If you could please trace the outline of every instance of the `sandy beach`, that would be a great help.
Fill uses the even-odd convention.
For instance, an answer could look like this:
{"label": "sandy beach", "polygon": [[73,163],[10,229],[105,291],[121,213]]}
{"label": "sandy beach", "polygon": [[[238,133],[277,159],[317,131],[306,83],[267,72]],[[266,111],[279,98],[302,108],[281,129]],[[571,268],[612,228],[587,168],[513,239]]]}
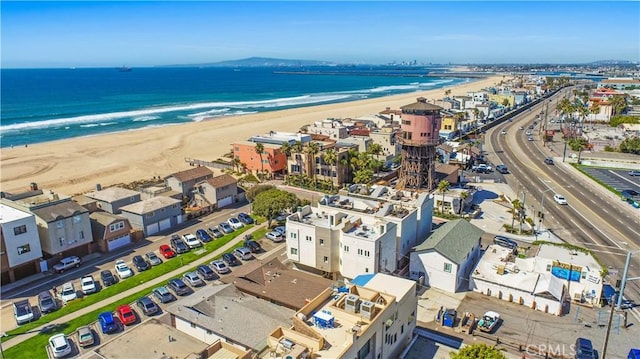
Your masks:
{"label": "sandy beach", "polygon": [[414,102],[417,97],[422,96],[431,99],[442,99],[446,90],[452,90],[451,95],[465,95],[469,91],[474,91],[499,83],[503,76],[495,76],[481,80],[435,90],[343,103],[300,108],[234,117],[218,118],[206,121],[170,126],[29,145],[28,147],[3,148],[0,153],[0,175],[2,191],[15,192],[26,190],[31,182],[36,182],[39,187],[70,195],[92,191],[98,183],[104,187],[119,183],[127,183],[156,176],[164,177],[171,173],[189,168],[189,164],[185,162],[185,157],[207,160],[214,160],[229,152],[233,141],[246,139],[253,135],[274,131],[297,132],[303,125],[328,118],[350,118],[377,113],[388,107],[395,109]]}

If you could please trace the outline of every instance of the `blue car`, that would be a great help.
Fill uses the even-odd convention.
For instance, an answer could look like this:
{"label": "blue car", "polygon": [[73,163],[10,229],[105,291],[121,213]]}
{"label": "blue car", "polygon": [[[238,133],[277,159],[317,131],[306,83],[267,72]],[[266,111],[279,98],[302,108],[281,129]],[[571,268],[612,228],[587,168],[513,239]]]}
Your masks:
{"label": "blue car", "polygon": [[245,213],[240,213],[237,218],[238,218],[239,221],[245,224],[252,224],[254,221],[252,217]]}
{"label": "blue car", "polygon": [[98,319],[101,330],[103,334],[108,334],[117,331],[118,327],[112,313],[110,312],[104,312],[99,314]]}
{"label": "blue car", "polygon": [[198,229],[196,232],[196,236],[201,242],[206,243],[212,241],[212,237],[209,235],[205,229]]}

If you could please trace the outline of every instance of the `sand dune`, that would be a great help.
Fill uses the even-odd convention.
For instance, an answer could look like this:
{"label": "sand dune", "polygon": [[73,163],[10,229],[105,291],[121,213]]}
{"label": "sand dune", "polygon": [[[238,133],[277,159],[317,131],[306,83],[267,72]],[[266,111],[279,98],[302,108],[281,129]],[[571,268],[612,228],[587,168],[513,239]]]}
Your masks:
{"label": "sand dune", "polygon": [[246,139],[252,135],[265,133],[271,130],[278,131],[297,132],[303,125],[327,118],[346,118],[378,113],[388,107],[396,110],[401,106],[415,102],[416,97],[423,96],[429,99],[444,97],[445,90],[450,89],[453,95],[466,95],[467,91],[472,91],[496,84],[502,79],[502,75],[476,81],[434,90],[345,103],[324,105],[210,120],[186,124],[65,140],[31,145],[27,147],[5,148],[1,150],[0,176],[2,191],[15,192],[28,188],[30,182],[36,182],[42,188],[49,188],[61,193],[72,194],[82,193],[93,189],[97,183],[106,186],[159,176],[163,177],[173,172],[190,168],[184,157],[213,160],[230,151],[232,141]]}

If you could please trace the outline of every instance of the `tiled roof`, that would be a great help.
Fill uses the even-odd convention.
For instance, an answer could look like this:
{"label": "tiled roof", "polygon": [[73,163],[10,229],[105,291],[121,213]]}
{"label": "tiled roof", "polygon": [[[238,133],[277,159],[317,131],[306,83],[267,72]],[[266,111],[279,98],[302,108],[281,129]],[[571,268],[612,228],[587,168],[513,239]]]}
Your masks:
{"label": "tiled roof", "polygon": [[72,200],[67,201],[44,207],[31,210],[33,213],[40,218],[48,223],[53,222],[59,219],[67,218],[84,213],[89,211]]}
{"label": "tiled roof", "polygon": [[192,181],[190,180],[196,180],[204,177],[213,175],[212,171],[206,167],[202,166],[198,166],[190,169],[174,173],[165,178],[174,177],[179,181],[182,182]]}
{"label": "tiled roof", "polygon": [[232,283],[241,291],[261,297],[297,310],[303,307],[310,300],[331,286],[332,281],[288,268],[275,258],[264,264],[257,261],[235,268],[232,276],[228,276],[222,279],[223,282]]}
{"label": "tiled roof", "polygon": [[166,208],[176,204],[180,205],[181,201],[170,197],[162,196],[157,197],[153,197],[136,203],[121,207],[120,210],[132,213],[139,214],[145,214],[162,208]]}
{"label": "tiled roof", "polygon": [[463,219],[458,219],[447,222],[435,231],[422,243],[412,249],[417,252],[433,249],[445,257],[457,264],[462,263],[466,258],[467,253],[478,243],[480,238],[484,232],[480,229],[467,221]]}
{"label": "tiled roof", "polygon": [[237,184],[237,180],[232,176],[227,174],[222,174],[224,175],[217,176],[207,180],[207,182],[215,188],[219,188],[230,185],[235,184]]}
{"label": "tiled roof", "polygon": [[448,175],[455,173],[457,173],[460,169],[460,167],[456,165],[449,164],[437,163],[435,167],[436,172],[441,173]]}

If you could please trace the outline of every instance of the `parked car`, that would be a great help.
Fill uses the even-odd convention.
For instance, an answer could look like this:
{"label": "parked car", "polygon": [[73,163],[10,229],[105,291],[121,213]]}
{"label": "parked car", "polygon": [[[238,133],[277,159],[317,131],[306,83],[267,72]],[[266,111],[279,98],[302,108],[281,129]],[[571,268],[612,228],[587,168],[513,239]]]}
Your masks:
{"label": "parked car", "polygon": [[177,296],[182,296],[186,295],[190,293],[190,289],[189,288],[180,278],[169,279],[167,287],[174,292]]}
{"label": "parked car", "polygon": [[94,278],[90,275],[86,275],[88,276],[83,276],[81,279],[81,289],[83,294],[86,295],[97,292],[97,287]]}
{"label": "parked car", "polygon": [[247,240],[249,241],[245,241],[245,247],[249,248],[249,250],[253,253],[260,253],[262,250],[262,248],[259,243],[253,240]]}
{"label": "parked car", "polygon": [[507,237],[501,236],[495,236],[493,242],[498,245],[508,248],[513,249],[517,248],[518,246],[517,242]]}
{"label": "parked car", "polygon": [[72,350],[72,348],[65,334],[61,334],[52,335],[49,339],[49,345],[52,354],[54,358],[61,358],[66,356],[70,354]]}
{"label": "parked car", "polygon": [[493,171],[493,169],[490,165],[484,164],[480,164],[476,166],[472,166],[472,171],[474,171],[480,173],[488,173]]}
{"label": "parked car", "polygon": [[222,233],[227,234],[231,233],[235,230],[226,222],[223,222],[219,224],[218,227]]}
{"label": "parked car", "polygon": [[216,238],[220,238],[221,237],[225,235],[216,227],[212,227],[208,229],[208,230],[211,235]]}
{"label": "parked car", "polygon": [[122,260],[117,260],[115,264],[115,271],[119,278],[122,279],[128,278],[132,276],[133,276],[133,272],[126,263]]}
{"label": "parked car", "polygon": [[205,285],[204,281],[199,277],[195,271],[191,271],[193,272],[188,272],[183,275],[183,278],[186,283],[193,287],[197,287]]}
{"label": "parked car", "polygon": [[112,333],[118,330],[118,326],[116,322],[112,313],[113,312],[103,312],[99,314],[98,318],[98,322],[100,326],[101,330],[103,334],[107,334]]}
{"label": "parked car", "polygon": [[544,159],[544,163],[550,165],[554,165],[554,162],[552,158],[548,157]]}
{"label": "parked car", "polygon": [[532,136],[532,132],[530,131],[526,131],[525,134],[526,135],[528,136]]}
{"label": "parked car", "polygon": [[72,256],[61,259],[61,261],[53,266],[53,268],[56,272],[60,273],[64,272],[64,271],[75,267],[76,268],[80,266],[81,264],[81,260],[79,257],[75,256]]}
{"label": "parked car", "polygon": [[126,304],[125,304],[118,306],[116,309],[116,314],[123,325],[127,325],[134,324],[136,321],[136,317],[130,306]]}
{"label": "parked car", "polygon": [[205,229],[198,229],[196,232],[196,237],[203,243],[207,243],[213,240],[212,238]]}
{"label": "parked car", "polygon": [[597,357],[595,352],[593,348],[592,342],[588,339],[579,337],[576,340],[574,351],[575,349],[575,359],[596,359]]}
{"label": "parked car", "polygon": [[162,245],[159,247],[159,251],[162,256],[166,259],[168,259],[172,258],[176,256],[176,252],[168,245]]}
{"label": "parked car", "polygon": [[503,130],[499,133],[502,135],[506,135],[508,133],[504,130]]}
{"label": "parked car", "polygon": [[30,322],[34,319],[34,316],[31,305],[28,299],[18,300],[20,301],[13,302],[13,311],[15,319],[17,324],[20,325]]}
{"label": "parked car", "polygon": [[162,260],[153,252],[149,252],[145,254],[146,259],[153,267],[162,263]]}
{"label": "parked car", "polygon": [[202,279],[207,280],[211,280],[216,279],[216,277],[215,273],[209,266],[203,265],[199,265],[196,270],[197,273]]}
{"label": "parked car", "polygon": [[274,242],[282,242],[284,239],[282,235],[278,232],[274,231],[270,232],[269,232],[264,236],[268,239],[269,239]]}
{"label": "parked car", "polygon": [[245,213],[242,212],[238,214],[238,220],[245,224],[250,224],[254,223],[254,221],[252,217]]}
{"label": "parked car", "polygon": [[232,217],[228,219],[227,222],[233,229],[239,229],[243,227],[245,225],[236,218]]}
{"label": "parked car", "polygon": [[631,176],[640,176],[640,170],[632,170],[628,172],[628,175]]}
{"label": "parked car", "polygon": [[202,245],[202,243],[197,239],[195,235],[191,234],[186,234],[182,236],[182,240],[187,244],[187,246],[191,249],[203,246]]}
{"label": "parked car", "polygon": [[284,226],[278,226],[276,227],[272,230],[279,233],[283,236],[285,236],[286,232],[286,227]]}
{"label": "parked car", "polygon": [[479,320],[477,326],[479,330],[484,332],[491,333],[495,330],[497,326],[500,321],[500,316],[497,312],[491,311],[487,311]]}
{"label": "parked car", "polygon": [[90,327],[88,326],[82,326],[77,329],[78,345],[81,347],[86,347],[90,346],[94,344],[94,336],[92,331]]}
{"label": "parked car", "polygon": [[77,299],[77,294],[74,286],[72,282],[68,282],[64,284],[63,285],[60,294],[60,299],[65,303],[69,302],[69,301]]}
{"label": "parked car", "polygon": [[136,305],[145,315],[150,316],[155,314],[159,312],[160,310],[159,306],[150,298],[147,296],[143,296],[136,301]]}
{"label": "parked car", "polygon": [[161,287],[154,288],[152,292],[153,294],[160,303],[167,303],[172,301],[176,299],[176,297],[171,293],[168,290],[165,286],[161,286]]}
{"label": "parked car", "polygon": [[252,257],[251,251],[247,248],[245,247],[241,247],[239,248],[235,248],[233,252],[236,257],[243,260],[250,260]]}
{"label": "parked car", "polygon": [[229,266],[237,266],[241,264],[238,260],[234,255],[233,253],[223,253],[221,257],[224,262]]}
{"label": "parked car", "polygon": [[223,274],[231,272],[230,271],[229,267],[226,265],[224,261],[220,260],[215,260],[210,263],[212,268],[219,274]]}
{"label": "parked car", "polygon": [[170,245],[173,250],[177,253],[180,254],[185,253],[189,251],[189,247],[185,244],[183,240],[178,237],[177,235],[173,235],[170,241]]}
{"label": "parked car", "polygon": [[49,291],[45,290],[38,294],[38,305],[41,313],[43,314],[52,312],[58,309],[56,301]]}
{"label": "parked car", "polygon": [[141,272],[147,270],[151,268],[150,264],[140,255],[135,255],[132,260],[133,264],[139,272]]}
{"label": "parked car", "polygon": [[564,196],[563,196],[559,194],[554,194],[553,198],[555,202],[561,205],[568,205],[568,203]]}
{"label": "parked car", "polygon": [[496,166],[496,170],[500,173],[504,174],[508,174],[509,173],[508,168],[504,165],[501,164]]}
{"label": "parked car", "polygon": [[116,283],[117,283],[117,279],[110,270],[104,270],[100,272],[100,276],[103,284],[106,287],[110,286]]}

